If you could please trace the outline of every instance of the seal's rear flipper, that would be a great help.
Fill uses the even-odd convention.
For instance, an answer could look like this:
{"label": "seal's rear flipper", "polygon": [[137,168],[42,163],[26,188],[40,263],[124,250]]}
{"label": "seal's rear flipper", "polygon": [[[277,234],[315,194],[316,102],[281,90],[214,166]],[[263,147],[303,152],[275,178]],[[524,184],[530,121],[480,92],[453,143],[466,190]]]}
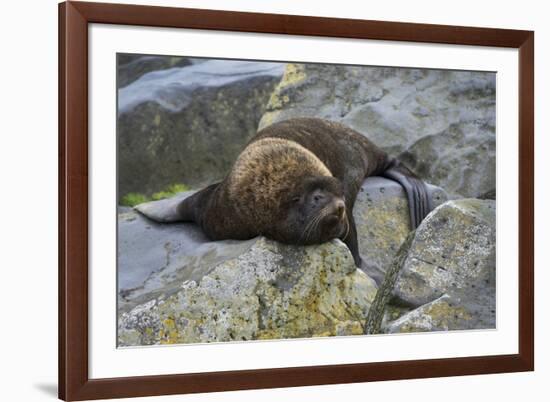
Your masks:
{"label": "seal's rear flipper", "polygon": [[401,184],[405,191],[407,196],[409,206],[411,226],[414,229],[416,229],[433,208],[432,201],[425,183],[400,162],[393,160],[388,169],[382,173],[382,176],[394,180]]}

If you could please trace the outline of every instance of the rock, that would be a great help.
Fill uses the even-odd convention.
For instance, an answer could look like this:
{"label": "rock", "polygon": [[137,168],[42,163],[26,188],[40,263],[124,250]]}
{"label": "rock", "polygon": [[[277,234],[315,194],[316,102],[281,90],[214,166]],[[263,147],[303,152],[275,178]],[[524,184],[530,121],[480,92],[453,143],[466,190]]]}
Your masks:
{"label": "rock", "polygon": [[386,333],[420,332],[439,331],[473,329],[481,329],[494,328],[494,324],[488,327],[486,322],[475,321],[470,311],[447,295],[444,295],[439,298],[412,311],[406,314],[389,324],[386,329]]}
{"label": "rock", "polygon": [[118,193],[119,199],[129,193],[140,193],[150,195],[176,183],[197,187],[220,180],[227,172],[246,143],[255,133],[269,97],[283,73],[284,64],[217,60],[210,60],[197,64],[147,73],[118,92],[118,160],[119,168]]}
{"label": "rock", "polygon": [[319,117],[341,122],[367,136],[386,151],[397,156],[426,180],[445,189],[453,197],[476,197],[495,190],[495,91],[496,79],[494,73],[379,67],[366,67],[314,64],[288,64],[284,76],[271,97],[267,109],[260,122],[260,128],[289,118],[306,116]]}
{"label": "rock", "polygon": [[399,318],[404,308],[390,306],[389,302],[391,301],[394,287],[404,262],[413,239],[415,232],[411,231],[400,247],[390,266],[387,269],[384,279],[380,284],[374,300],[368,314],[365,326],[365,334],[377,334],[382,332],[382,324],[388,316],[392,317],[394,313],[399,313],[394,319]]}
{"label": "rock", "polygon": [[[195,224],[189,223],[160,224],[144,216],[148,216],[156,221],[173,222],[175,206],[194,192],[185,192],[168,199],[138,205],[135,209],[119,208],[118,236],[119,242],[118,252],[119,316],[132,324],[123,324],[134,329],[126,331],[122,344],[144,341],[150,343],[160,342],[158,335],[162,324],[156,327],[155,337],[145,340],[143,333],[136,329],[138,316],[149,322],[160,313],[160,301],[165,300],[170,311],[176,309],[175,295],[181,295],[183,283],[197,283],[199,290],[204,277],[212,277],[219,268],[238,265],[244,274],[251,271],[249,257],[250,253],[260,253],[258,267],[263,270],[267,256],[274,257],[267,262],[276,266],[275,271],[297,270],[301,273],[289,277],[297,280],[303,270],[320,277],[307,279],[309,286],[325,290],[326,274],[330,277],[330,287],[337,289],[334,270],[342,277],[339,267],[333,267],[344,260],[347,268],[349,253],[347,247],[338,241],[315,247],[297,247],[283,246],[266,240],[254,239],[247,241],[209,241]],[[369,282],[368,301],[370,306],[376,287],[375,281],[370,278],[370,274],[382,276],[400,245],[396,235],[397,228],[402,228],[405,238],[409,229],[409,214],[404,192],[398,184],[388,179],[372,177],[365,180],[355,205],[354,215],[360,230],[368,230],[360,236],[360,246],[367,273],[358,272],[357,281]],[[289,337],[328,334],[346,334],[359,332],[359,319],[350,319],[340,315],[342,293],[338,290],[333,296],[326,295],[322,297],[323,303],[331,297],[337,319],[319,324],[321,318],[317,316],[309,309],[308,314],[316,318],[314,322],[295,322],[293,327],[264,330],[255,330],[255,336]],[[428,186],[433,200],[436,205],[446,200],[446,194],[438,187]],[[214,297],[199,301],[228,310],[231,301],[226,300],[223,305],[214,304]],[[248,286],[246,293],[247,300],[253,300]],[[281,294],[280,304],[284,298],[294,296]],[[383,249],[394,244],[396,248],[392,250]],[[277,322],[287,324],[286,317]],[[190,338],[189,342],[196,342],[198,338]],[[301,309],[312,307],[301,304]],[[363,319],[363,325],[367,312],[365,308]],[[249,283],[257,283],[258,277]],[[277,310],[277,314],[283,314],[283,310]],[[305,282],[300,282],[300,286],[306,286]],[[321,304],[325,310],[327,304]],[[159,312],[151,313],[152,309]]]}
{"label": "rock", "polygon": [[153,56],[149,55],[133,54],[118,54],[117,61],[117,83],[118,89],[128,85],[138,79],[143,75],[149,72],[168,69],[170,68],[187,66],[193,64],[191,59],[181,57]]}
{"label": "rock", "polygon": [[458,196],[495,199],[495,175],[496,172],[494,125],[488,129],[477,127],[478,123],[463,122],[452,124],[446,129],[436,135],[429,135],[419,140],[399,155],[399,159],[419,175],[449,190],[453,197]]}
{"label": "rock", "polygon": [[235,258],[244,253],[253,245],[255,241],[234,241],[230,240],[215,242],[209,241],[198,226],[188,223],[159,224],[148,219],[134,210],[118,214],[118,305],[119,311],[127,311],[137,305],[151,300],[162,294],[171,294],[180,289],[182,282],[189,280],[198,281],[220,263],[228,259]]}
{"label": "rock", "polygon": [[351,253],[341,241],[336,240],[317,246],[302,247],[282,245],[264,238],[256,238],[249,249],[237,257],[226,260],[200,279],[184,281],[179,290],[169,295],[162,295],[121,315],[118,324],[119,346],[267,339],[362,334],[364,320],[376,291],[374,281],[355,267]]}
{"label": "rock", "polygon": [[[495,227],[495,200],[462,199],[449,201],[438,207],[427,217],[417,229],[394,288],[394,297],[401,303],[413,306],[423,306],[417,311],[408,314],[389,326],[392,332],[397,328],[422,327],[426,316],[431,316],[434,321],[434,328],[442,328],[446,325],[455,329],[488,328],[495,328],[495,271],[496,267],[495,246],[496,242]],[[447,314],[457,315],[460,320],[455,322],[451,316],[445,318],[442,314],[442,307]],[[458,315],[457,309],[464,312]]]}
{"label": "rock", "polygon": [[[392,262],[398,250],[410,231],[409,208],[404,190],[398,183],[381,177],[369,177],[364,182],[358,194],[354,209],[354,216],[357,228],[360,252],[365,264],[364,271],[379,284],[383,281],[387,269]],[[428,192],[435,208],[447,200],[448,196],[445,191],[438,187],[428,184]]]}
{"label": "rock", "polygon": [[[358,195],[354,208],[354,217],[357,225],[360,251],[365,264],[363,268],[368,275],[378,283],[382,282],[387,268],[391,263],[397,251],[410,231],[409,210],[404,191],[398,183],[381,177],[369,177],[364,182]],[[157,222],[173,222],[177,220],[176,208],[179,203],[194,192],[184,192],[168,199],[144,203],[134,207],[137,211]],[[448,196],[442,189],[428,184],[428,192],[435,207],[447,200]],[[178,245],[183,239],[164,239],[167,231],[163,229],[158,238]],[[152,240],[147,237],[138,241],[140,250],[147,249],[147,244]],[[188,230],[186,226],[179,224],[176,230],[185,230],[189,232],[194,232],[195,226]],[[165,256],[163,247],[159,240],[157,247],[161,256]],[[130,233],[140,233],[144,231],[132,227],[128,229]],[[132,249],[120,251],[125,255],[134,253]],[[143,218],[139,217],[137,224],[143,225]],[[121,229],[126,230],[128,224],[122,223]],[[163,257],[155,265],[162,266]],[[128,244],[136,244],[135,238]],[[163,226],[155,225],[155,229]],[[136,263],[141,264],[142,259]],[[136,219],[135,213],[132,219]]]}

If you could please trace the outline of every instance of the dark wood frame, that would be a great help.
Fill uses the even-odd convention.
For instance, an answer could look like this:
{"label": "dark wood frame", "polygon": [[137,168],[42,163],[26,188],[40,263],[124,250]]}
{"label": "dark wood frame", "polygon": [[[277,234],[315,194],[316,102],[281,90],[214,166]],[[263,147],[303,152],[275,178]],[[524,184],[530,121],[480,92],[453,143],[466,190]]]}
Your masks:
{"label": "dark wood frame", "polygon": [[[67,2],[59,5],[59,398],[66,400],[76,400],[283,387],[480,374],[526,371],[534,371],[534,239],[534,32],[527,31],[372,21],[297,16],[97,3]],[[519,354],[509,355],[301,367],[222,372],[97,379],[88,379],[88,368],[88,27],[89,23],[99,23],[319,36],[506,47],[519,49],[519,270]]]}

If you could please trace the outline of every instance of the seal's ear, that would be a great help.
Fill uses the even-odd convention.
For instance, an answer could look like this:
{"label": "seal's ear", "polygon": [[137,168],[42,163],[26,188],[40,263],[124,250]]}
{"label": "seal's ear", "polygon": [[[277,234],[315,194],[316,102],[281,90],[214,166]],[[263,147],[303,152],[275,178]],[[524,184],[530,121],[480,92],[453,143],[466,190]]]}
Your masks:
{"label": "seal's ear", "polygon": [[176,211],[179,221],[183,221],[194,222],[200,225],[204,214],[203,213],[205,209],[209,206],[209,201],[212,195],[218,187],[220,183],[215,183],[186,198],[177,205]]}

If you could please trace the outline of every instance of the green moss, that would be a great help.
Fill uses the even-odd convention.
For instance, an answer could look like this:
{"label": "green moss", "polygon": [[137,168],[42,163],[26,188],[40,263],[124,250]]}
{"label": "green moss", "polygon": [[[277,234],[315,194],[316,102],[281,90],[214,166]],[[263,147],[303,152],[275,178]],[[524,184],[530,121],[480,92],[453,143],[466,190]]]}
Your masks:
{"label": "green moss", "polygon": [[139,204],[153,200],[155,201],[172,197],[176,194],[191,190],[188,186],[184,184],[172,184],[163,190],[153,194],[150,198],[145,195],[140,193],[129,193],[122,197],[120,204],[124,206],[134,207]]}
{"label": "green moss", "polygon": [[148,198],[144,195],[139,193],[129,193],[122,197],[121,202],[120,200],[121,205],[126,206],[132,207],[141,203],[147,202]]}
{"label": "green moss", "polygon": [[190,188],[184,184],[172,184],[164,190],[161,191],[153,194],[151,198],[153,199],[151,200],[159,200],[163,199],[168,198],[178,193],[184,192],[190,190]]}

